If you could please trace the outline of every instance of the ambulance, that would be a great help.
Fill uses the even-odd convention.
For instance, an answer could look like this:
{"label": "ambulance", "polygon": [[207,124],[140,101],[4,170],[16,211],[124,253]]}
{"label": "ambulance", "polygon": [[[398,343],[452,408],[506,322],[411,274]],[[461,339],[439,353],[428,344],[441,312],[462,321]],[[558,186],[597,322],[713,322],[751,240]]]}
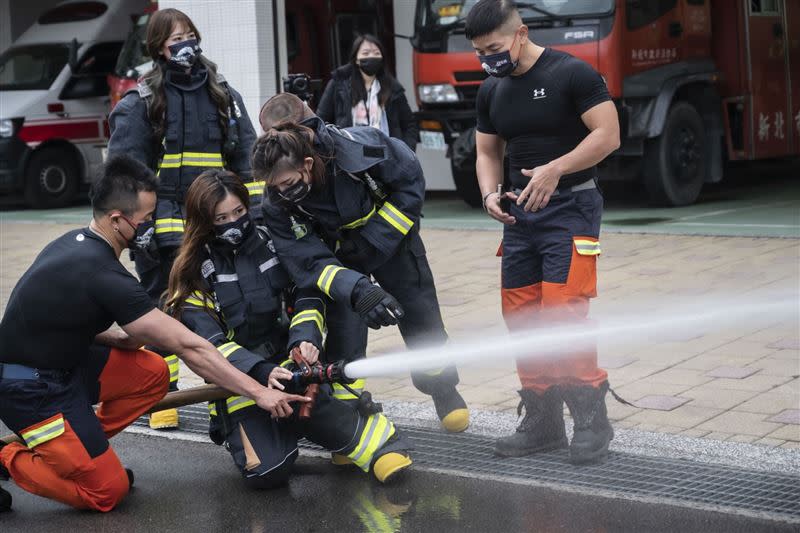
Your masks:
{"label": "ambulance", "polygon": [[149,4],[148,0],[115,0],[89,1],[67,0],[47,11],[0,56],[0,195],[22,195],[29,206],[39,208],[51,208],[69,204],[86,185],[102,163],[102,155],[108,140],[109,87],[106,78],[113,70],[133,17],[138,16]]}

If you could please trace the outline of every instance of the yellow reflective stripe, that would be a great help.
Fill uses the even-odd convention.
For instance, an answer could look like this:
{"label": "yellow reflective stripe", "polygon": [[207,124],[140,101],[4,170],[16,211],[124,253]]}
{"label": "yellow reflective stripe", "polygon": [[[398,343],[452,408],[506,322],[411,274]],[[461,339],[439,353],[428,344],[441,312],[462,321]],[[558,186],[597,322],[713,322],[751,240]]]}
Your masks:
{"label": "yellow reflective stripe", "polygon": [[198,307],[207,307],[211,309],[215,309],[214,304],[206,300],[202,300],[192,297],[188,297],[185,301],[185,303]]}
{"label": "yellow reflective stripe", "polygon": [[171,232],[184,232],[184,223],[183,219],[177,218],[161,218],[155,220],[155,233],[159,234]]}
{"label": "yellow reflective stripe", "polygon": [[243,408],[251,406],[256,405],[255,401],[246,397],[240,396],[235,396],[227,399],[226,401],[226,405],[228,413],[230,414]]}
{"label": "yellow reflective stripe", "polygon": [[360,392],[364,389],[366,380],[363,378],[355,380],[352,384],[347,385],[352,389],[358,391],[356,392]]}
{"label": "yellow reflective stripe", "polygon": [[340,400],[353,400],[358,399],[358,397],[338,383],[334,383],[332,386],[333,392],[333,398]]}
{"label": "yellow reflective stripe", "polygon": [[317,310],[305,310],[296,314],[291,321],[290,328],[292,328],[302,323],[312,321],[316,323],[321,335],[324,329],[324,320],[322,314]]}
{"label": "yellow reflective stripe", "polygon": [[[209,159],[222,159],[221,153],[212,153],[190,152],[183,152],[183,158],[187,158],[187,157],[191,158],[204,159],[202,158]],[[174,155],[180,155],[179,153]]]}
{"label": "yellow reflective stripe", "polygon": [[[249,406],[256,405],[256,402],[246,397],[240,396],[234,396],[226,399],[226,409],[229,414]],[[208,402],[209,416],[217,416],[216,402]]]}
{"label": "yellow reflective stripe", "polygon": [[386,533],[400,531],[402,524],[399,514],[394,516],[382,511],[374,505],[372,501],[365,496],[363,492],[356,493],[356,504],[353,508],[364,526],[367,533]]}
{"label": "yellow reflective stripe", "polygon": [[330,297],[330,289],[334,278],[339,271],[343,270],[345,268],[334,265],[327,265],[323,270],[317,281],[317,285],[326,295]]}
{"label": "yellow reflective stripe", "polygon": [[413,225],[413,221],[412,221],[394,206],[390,202],[386,202],[377,213],[391,225],[401,233],[405,235],[409,232]]}
{"label": "yellow reflective stripe", "polygon": [[369,466],[374,455],[386,442],[395,432],[394,425],[382,414],[378,413],[368,418],[358,444],[351,454],[346,455],[365,472],[369,470]]}
{"label": "yellow reflective stripe", "polygon": [[63,417],[59,415],[55,420],[31,430],[22,433],[21,435],[27,446],[31,448],[51,440],[63,434],[65,430],[65,423]]}
{"label": "yellow reflective stripe", "polygon": [[170,382],[174,382],[178,380],[180,367],[179,362],[178,356],[173,354],[168,356],[164,357],[164,359],[168,366],[170,373]]}
{"label": "yellow reflective stripe", "polygon": [[579,239],[574,239],[576,249],[580,255],[599,255],[601,251],[600,243],[598,241],[594,241]]}
{"label": "yellow reflective stripe", "polygon": [[223,356],[227,358],[235,351],[241,348],[237,343],[233,342],[228,342],[218,347],[218,349]]}
{"label": "yellow reflective stripe", "polygon": [[341,226],[340,229],[352,229],[360,227],[365,225],[368,221],[370,219],[375,215],[376,211],[374,205],[370,212],[365,216],[345,225]]}
{"label": "yellow reflective stripe", "polygon": [[178,168],[182,166],[213,167],[223,167],[223,159],[221,153],[184,152],[177,154],[165,154],[162,159],[158,169],[169,168]]}
{"label": "yellow reflective stripe", "polygon": [[245,183],[246,188],[248,189],[250,196],[262,195],[265,187],[265,181],[255,181],[251,182]]}

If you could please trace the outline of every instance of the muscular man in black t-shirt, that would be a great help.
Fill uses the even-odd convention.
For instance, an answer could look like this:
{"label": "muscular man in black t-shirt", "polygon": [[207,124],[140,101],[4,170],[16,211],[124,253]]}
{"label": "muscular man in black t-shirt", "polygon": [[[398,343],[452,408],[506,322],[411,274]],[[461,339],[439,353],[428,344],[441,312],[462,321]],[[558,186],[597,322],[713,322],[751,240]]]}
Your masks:
{"label": "muscular man in black t-shirt", "polygon": [[[564,52],[538,46],[528,39],[528,32],[512,2],[505,0],[481,0],[469,12],[464,29],[489,77],[481,86],[477,100],[477,176],[488,214],[504,224],[502,251],[502,307],[508,329],[521,330],[549,320],[585,322],[591,297],[596,296],[596,261],[600,248],[598,240],[603,199],[596,187],[596,165],[620,145],[617,112],[600,75],[588,64]],[[606,415],[607,372],[597,367],[596,349],[583,344],[570,353],[547,360],[519,358],[517,364],[526,416],[514,435],[497,440],[495,451],[500,456],[518,456],[567,446],[562,403],[567,403],[576,425],[570,447],[570,459],[574,464],[602,460],[614,434]],[[509,159],[511,190],[502,194],[503,158]]]}
{"label": "muscular man in black t-shirt", "polygon": [[[123,249],[136,246],[143,254],[154,231],[152,220],[157,180],[150,170],[125,155],[110,159],[101,178],[92,187],[93,218],[88,228],[71,231],[46,246],[13,290],[0,326],[0,419],[24,441],[0,447],[0,476],[10,475],[22,489],[83,509],[110,511],[128,492],[133,474],[125,472],[107,440],[155,405],[167,391],[169,377],[166,364],[160,356],[139,347],[149,343],[177,353],[198,375],[233,392],[251,398],[275,417],[289,416],[292,410],[288,402],[309,400],[267,388],[234,368],[212,345],[154,307],[143,287],[118,261]],[[0,488],[0,511],[10,508],[10,494]],[[115,321],[123,331],[109,329]],[[94,413],[91,405],[100,402],[100,407]]]}

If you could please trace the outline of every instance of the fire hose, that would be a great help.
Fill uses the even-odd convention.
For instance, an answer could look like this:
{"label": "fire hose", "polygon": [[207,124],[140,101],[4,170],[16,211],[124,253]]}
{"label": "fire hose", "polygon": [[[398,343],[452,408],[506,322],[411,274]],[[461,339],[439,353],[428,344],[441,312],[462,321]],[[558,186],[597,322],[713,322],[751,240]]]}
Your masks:
{"label": "fire hose", "polygon": [[[299,416],[309,418],[320,384],[345,383],[353,382],[344,374],[345,360],[330,364],[300,365],[298,370],[293,371],[292,383],[299,388],[304,385],[308,387],[315,386],[316,389],[311,402],[301,405]],[[212,383],[182,390],[167,393],[164,398],[152,407],[146,414],[190,405],[199,403],[224,399],[234,395],[229,391]],[[23,442],[17,435],[11,434],[0,438],[3,443],[7,444]]]}

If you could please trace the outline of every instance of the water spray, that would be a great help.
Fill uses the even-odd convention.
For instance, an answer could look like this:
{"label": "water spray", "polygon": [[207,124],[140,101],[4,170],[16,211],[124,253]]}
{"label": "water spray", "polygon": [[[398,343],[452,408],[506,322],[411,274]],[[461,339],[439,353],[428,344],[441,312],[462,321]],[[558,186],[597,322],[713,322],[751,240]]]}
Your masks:
{"label": "water spray", "polygon": [[[446,345],[393,353],[350,362],[341,369],[343,375],[351,379],[396,375],[436,370],[451,365],[465,366],[494,364],[502,360],[533,359],[550,359],[570,356],[584,348],[590,348],[602,341],[604,348],[616,349],[644,340],[655,342],[666,332],[673,334],[677,332],[701,335],[710,327],[740,324],[746,318],[748,325],[763,321],[785,320],[788,316],[797,315],[800,308],[799,297],[787,298],[784,291],[780,299],[770,297],[754,301],[705,299],[690,306],[684,301],[675,306],[662,307],[658,310],[642,310],[616,315],[605,316],[578,324],[566,324],[556,321],[540,322],[535,329],[488,338],[451,342]],[[697,311],[698,305],[702,305],[703,311]]]}

